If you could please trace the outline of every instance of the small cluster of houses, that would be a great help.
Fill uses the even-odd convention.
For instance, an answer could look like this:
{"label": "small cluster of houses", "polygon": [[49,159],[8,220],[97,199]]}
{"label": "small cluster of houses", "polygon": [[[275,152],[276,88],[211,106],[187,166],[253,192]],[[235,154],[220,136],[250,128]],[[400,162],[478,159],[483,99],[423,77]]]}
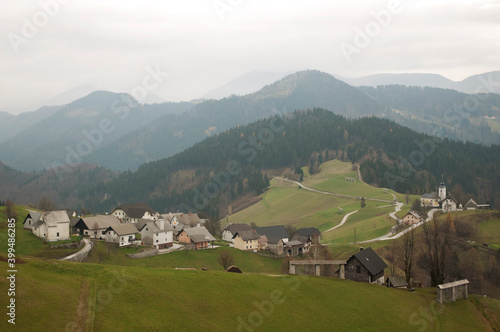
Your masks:
{"label": "small cluster of houses", "polygon": [[[68,240],[71,235],[78,235],[113,243],[117,243],[121,247],[137,244],[149,245],[159,249],[166,249],[173,246],[174,240],[197,249],[202,249],[210,247],[215,238],[204,226],[206,220],[202,219],[195,213],[176,213],[160,214],[144,203],[119,205],[110,214],[78,217],[70,217],[66,210],[54,211],[30,212],[24,222],[24,228],[31,229],[32,233],[46,241],[53,241]],[[306,228],[300,229],[290,238],[284,225],[253,228],[247,224],[238,224],[229,224],[222,230],[222,240],[231,243],[237,249],[248,251],[264,251],[274,255],[283,256],[297,256],[308,253],[310,246],[321,241],[321,233],[315,228]]]}
{"label": "small cluster of houses", "polygon": [[[453,211],[470,210],[489,209],[489,204],[477,204],[474,199],[471,198],[467,203],[463,205],[459,203],[457,199],[447,192],[446,186],[443,179],[442,179],[437,192],[426,193],[422,195],[420,199],[421,207],[428,208],[440,208],[443,213],[451,212]],[[424,216],[421,216],[418,212],[411,210],[399,221],[405,225],[410,225],[424,221]]]}
{"label": "small cluster of houses", "polygon": [[158,214],[146,204],[145,203],[122,205],[114,209],[109,215],[83,216],[79,218],[70,218],[66,210],[54,211],[30,212],[24,220],[24,228],[31,229],[32,233],[46,241],[58,241],[70,239],[70,235],[80,235],[94,239],[104,240],[107,242],[116,243],[121,247],[136,244],[141,244],[153,246],[158,249],[165,249],[173,246],[174,239],[198,249],[207,248],[215,239],[203,225],[205,221],[196,214],[173,213],[165,214]]}
{"label": "small cluster of houses", "polygon": [[489,204],[479,204],[475,202],[472,198],[464,205],[460,204],[457,199],[447,192],[446,186],[443,179],[442,179],[437,192],[426,193],[421,196],[420,201],[422,207],[431,208],[441,208],[443,213],[460,210],[488,209],[490,207]]}
{"label": "small cluster of houses", "polygon": [[319,243],[321,238],[321,232],[315,228],[305,228],[297,230],[290,240],[287,230],[283,225],[251,228],[248,224],[242,223],[236,224],[229,224],[222,230],[222,240],[233,243],[236,249],[248,251],[266,251],[277,256],[285,255],[293,257],[308,253],[311,245]]}

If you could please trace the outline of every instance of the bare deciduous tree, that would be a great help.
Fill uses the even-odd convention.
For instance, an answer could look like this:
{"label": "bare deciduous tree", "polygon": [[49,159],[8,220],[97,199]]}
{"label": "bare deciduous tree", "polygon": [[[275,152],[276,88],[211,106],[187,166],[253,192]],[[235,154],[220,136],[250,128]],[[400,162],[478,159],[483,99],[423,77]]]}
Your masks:
{"label": "bare deciduous tree", "polygon": [[229,267],[234,264],[234,259],[231,253],[227,250],[222,250],[224,251],[221,251],[218,258],[218,262],[224,269],[225,270]]}
{"label": "bare deciduous tree", "polygon": [[400,252],[401,260],[403,264],[404,268],[406,282],[410,285],[410,280],[413,276],[413,271],[415,252],[415,240],[414,229],[411,229],[410,231],[404,234],[401,238],[401,248]]}
{"label": "bare deciduous tree", "polygon": [[439,284],[443,283],[445,276],[444,276],[446,257],[446,248],[449,243],[449,238],[447,233],[446,235],[446,225],[441,224],[434,218],[432,222],[423,223],[424,241],[424,260],[429,270],[431,281],[431,286],[435,287]]}
{"label": "bare deciduous tree", "polygon": [[15,218],[16,218],[15,205],[13,201],[9,199],[5,204],[6,208],[6,214],[8,219]]}

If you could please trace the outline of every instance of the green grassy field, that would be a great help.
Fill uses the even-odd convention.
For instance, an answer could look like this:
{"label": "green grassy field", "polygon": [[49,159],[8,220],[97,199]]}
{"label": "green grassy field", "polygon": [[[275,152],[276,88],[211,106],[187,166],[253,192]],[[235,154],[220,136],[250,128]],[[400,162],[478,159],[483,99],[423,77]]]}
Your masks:
{"label": "green grassy field", "polygon": [[[345,224],[339,228],[324,234],[323,239],[325,243],[348,243],[354,241],[354,228],[356,228],[356,241],[362,241],[381,236],[388,233],[395,222],[387,217],[389,213],[394,211],[394,207],[384,207],[390,203],[366,200],[366,207],[361,209],[359,200],[316,193],[305,189],[300,189],[294,184],[280,180],[275,179],[271,180],[271,188],[262,195],[262,200],[251,206],[230,216],[228,220],[233,223],[255,223],[260,226],[279,225],[291,224],[298,228],[307,227],[315,227],[323,232],[339,224],[345,215],[356,210],[361,210],[350,216]],[[354,183],[345,181],[345,176],[357,178],[357,172],[352,171],[352,164],[333,160],[321,165],[321,172],[312,176],[308,174],[304,167],[304,185],[320,190],[342,194],[392,200],[392,196],[382,189],[373,187],[359,181]],[[405,200],[407,196],[392,192],[401,200]],[[409,211],[410,205],[403,207],[404,211]],[[413,196],[409,198],[411,204]],[[223,223],[227,222],[225,217]]]}
{"label": "green grassy field", "polygon": [[[411,292],[344,280],[313,277],[285,276],[274,276],[254,274],[235,274],[211,271],[178,271],[166,269],[73,263],[69,262],[47,261],[31,258],[24,264],[18,266],[16,285],[16,329],[27,331],[161,331],[170,330],[193,331],[197,330],[216,331],[228,330],[245,331],[257,330],[268,331],[302,330],[321,331],[331,330],[342,331],[409,331],[418,330],[443,331],[493,331],[494,318],[500,315],[499,301],[476,296],[450,304],[440,305],[435,302],[435,289],[421,289]],[[0,331],[10,330],[5,317],[0,324]],[[3,277],[0,282],[1,289],[7,289],[7,280]],[[6,303],[7,292],[2,292],[2,302]],[[6,270],[6,262],[0,262],[0,268]]]}
{"label": "green grassy field", "polygon": [[251,252],[247,252],[228,247],[222,247],[213,249],[199,250],[179,251],[161,255],[138,259],[133,259],[125,255],[129,253],[137,252],[138,250],[134,248],[120,248],[115,247],[108,250],[108,246],[103,242],[96,242],[95,246],[92,250],[89,256],[84,262],[140,267],[167,268],[195,268],[200,270],[204,267],[210,270],[223,271],[223,268],[219,265],[217,261],[219,254],[222,250],[226,250],[230,252],[234,259],[234,265],[238,266],[243,272],[264,273],[280,273],[281,269],[282,260],[259,256]]}

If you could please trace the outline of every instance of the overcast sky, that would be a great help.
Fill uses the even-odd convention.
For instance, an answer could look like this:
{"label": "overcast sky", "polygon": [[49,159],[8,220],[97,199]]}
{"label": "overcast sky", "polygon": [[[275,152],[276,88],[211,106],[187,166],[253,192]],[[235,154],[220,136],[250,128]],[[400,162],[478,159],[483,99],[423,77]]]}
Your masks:
{"label": "overcast sky", "polygon": [[[313,69],[349,77],[357,77],[377,73],[437,73],[453,80],[461,80],[468,76],[500,69],[500,3],[496,1],[442,1],[438,0],[414,1],[366,1],[228,0],[150,1],[110,0],[26,0],[22,1],[1,1],[0,6],[0,75],[0,110],[15,113],[30,111],[57,95],[79,87],[131,93],[134,88],[142,85],[149,68],[170,74],[166,77],[160,75],[160,85],[150,79],[146,80],[150,92],[170,101],[191,100],[246,73],[254,71],[293,71]],[[373,13],[382,11],[391,15],[382,15],[382,24],[376,22]],[[367,32],[369,40],[355,39],[360,30]],[[43,3],[50,5],[44,10]]]}

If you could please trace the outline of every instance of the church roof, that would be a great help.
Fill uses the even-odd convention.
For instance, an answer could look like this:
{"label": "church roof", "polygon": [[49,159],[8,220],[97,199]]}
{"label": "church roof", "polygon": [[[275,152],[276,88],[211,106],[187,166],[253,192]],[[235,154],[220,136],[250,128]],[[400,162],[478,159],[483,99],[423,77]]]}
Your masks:
{"label": "church roof", "polygon": [[421,196],[421,198],[434,199],[438,199],[439,197],[437,193],[438,192],[433,192],[431,193],[426,193]]}

